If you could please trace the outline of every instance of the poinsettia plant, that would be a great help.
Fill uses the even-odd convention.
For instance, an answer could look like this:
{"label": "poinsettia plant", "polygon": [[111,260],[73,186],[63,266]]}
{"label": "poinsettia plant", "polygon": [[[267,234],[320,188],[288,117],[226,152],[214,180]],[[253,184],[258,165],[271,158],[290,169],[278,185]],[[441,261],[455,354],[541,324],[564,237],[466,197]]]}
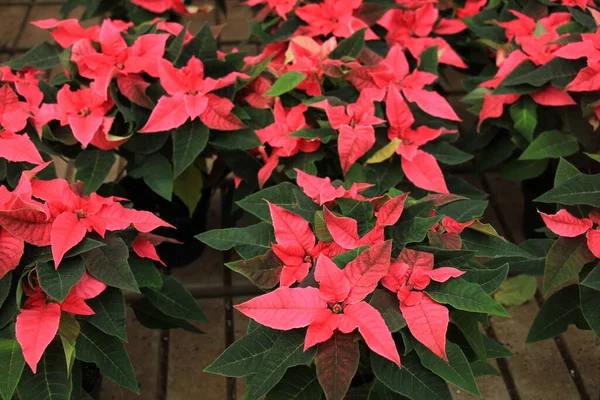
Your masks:
{"label": "poinsettia plant", "polygon": [[117,18],[138,23],[142,23],[147,22],[157,17],[163,18],[174,21],[178,19],[182,16],[189,16],[201,13],[207,13],[213,10],[217,6],[219,10],[226,11],[225,2],[222,0],[217,0],[213,1],[207,0],[193,2],[188,0],[112,0],[96,2],[92,2],[81,0],[67,0],[63,2],[61,9],[61,14],[66,17],[69,13],[76,9],[83,9],[81,19],[85,20],[100,17],[104,17],[108,15],[112,18]]}
{"label": "poinsettia plant", "polygon": [[64,179],[41,180],[34,177],[47,163],[23,173],[13,191],[0,185],[0,352],[5,362],[0,395],[5,398],[37,399],[50,396],[67,399],[81,396],[82,388],[81,362],[94,363],[103,375],[134,392],[138,392],[135,374],[123,342],[127,340],[124,291],[142,293],[144,297],[131,305],[140,320],[166,320],[170,326],[197,331],[187,320],[203,321],[205,317],[194,300],[176,280],[159,272],[151,260],[161,262],[154,245],[166,239],[151,232],[157,228],[171,226],[152,213],[125,207],[123,198],[101,196],[96,193],[84,194],[82,182],[70,184]]}
{"label": "poinsettia plant", "polygon": [[[483,171],[497,167],[505,179],[522,180],[540,177],[548,169],[546,176],[553,177],[559,157],[569,157],[581,165],[586,161],[582,154],[595,153],[599,147],[595,132],[598,125],[595,109],[597,88],[594,77],[597,50],[593,45],[598,27],[598,13],[589,1],[554,1],[520,5],[514,2],[489,2],[478,14],[464,20],[473,41],[471,46],[463,51],[478,51],[481,56],[478,61],[479,74],[462,82],[468,93],[463,100],[478,119],[470,135],[465,136],[463,149],[470,151],[479,150],[482,156],[478,158],[478,167]],[[551,178],[545,181],[538,195],[551,188]],[[593,169],[593,161],[587,160]]]}
{"label": "poinsettia plant", "polygon": [[[235,249],[241,258],[226,265],[268,292],[234,307],[252,319],[247,335],[231,346],[205,371],[235,377],[247,377],[246,398],[257,399],[265,395],[274,397],[295,385],[303,377],[317,377],[310,390],[317,398],[323,391],[328,398],[344,398],[346,394],[366,387],[384,393],[389,391],[420,400],[425,393],[443,398],[452,398],[444,379],[475,395],[480,394],[474,378],[488,369],[486,349],[497,348],[506,356],[511,353],[478,331],[479,323],[488,324],[487,314],[507,317],[506,311],[490,297],[506,278],[508,264],[492,269],[473,260],[473,256],[497,258],[510,255],[533,256],[500,238],[490,225],[483,224],[473,206],[487,202],[448,194],[433,194],[418,199],[389,185],[374,192],[372,185],[346,180],[342,182],[314,176],[298,170],[298,187],[288,182],[266,188],[237,202],[238,207],[262,220],[254,225],[209,231],[198,236],[200,240],[220,250]],[[414,373],[427,377],[417,381],[410,378]]]}
{"label": "poinsettia plant", "polygon": [[582,174],[576,167],[565,160],[561,158],[554,182],[555,187],[535,200],[541,203],[558,203],[555,213],[540,213],[549,235],[554,239],[547,253],[543,275],[543,294],[547,299],[533,322],[527,341],[532,342],[546,339],[563,334],[571,323],[581,329],[591,329],[600,339],[600,317],[597,312],[600,289],[599,281],[600,271],[597,260],[600,255],[598,208],[600,204],[597,199],[598,193],[594,184],[599,175]]}

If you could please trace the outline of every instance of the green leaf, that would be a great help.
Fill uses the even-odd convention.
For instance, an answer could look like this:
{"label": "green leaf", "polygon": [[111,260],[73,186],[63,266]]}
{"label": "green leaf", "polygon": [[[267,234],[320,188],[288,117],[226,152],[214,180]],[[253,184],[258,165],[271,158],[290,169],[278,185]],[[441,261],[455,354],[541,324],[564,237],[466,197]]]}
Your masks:
{"label": "green leaf", "polygon": [[61,315],[58,333],[60,338],[67,363],[67,374],[71,374],[75,360],[75,347],[76,341],[80,333],[80,325],[73,315],[63,312]]}
{"label": "green leaf", "polygon": [[135,393],[139,394],[139,390],[134,370],[127,352],[122,342],[116,337],[105,334],[87,322],[81,320],[81,331],[76,343],[76,357],[82,361],[96,364],[103,375]]}
{"label": "green leaf", "polygon": [[160,288],[163,283],[162,277],[160,273],[157,269],[153,261],[149,259],[139,257],[133,254],[129,260],[130,267],[139,288],[147,287],[156,288]]}
{"label": "green leaf", "polygon": [[95,313],[94,315],[82,317],[83,319],[93,325],[104,333],[117,337],[124,341],[127,341],[125,300],[122,291],[116,288],[107,287],[106,290],[96,297],[86,301]]}
{"label": "green leaf", "polygon": [[534,160],[550,158],[556,158],[569,156],[575,153],[579,150],[579,145],[575,136],[570,134],[566,134],[556,130],[541,132],[529,145],[523,152],[519,158],[519,160]]}
{"label": "green leaf", "polygon": [[483,337],[485,348],[487,358],[491,359],[504,358],[512,357],[513,353],[501,344],[495,340],[485,335]]}
{"label": "green leaf", "polygon": [[[122,147],[135,153],[143,155],[149,155],[158,151],[165,145],[170,135],[170,131],[165,131],[163,132],[158,132],[150,134],[136,134],[131,137],[131,139],[124,143]],[[117,90],[116,85],[114,90]],[[120,113],[123,113],[122,109]]]}
{"label": "green leaf", "polygon": [[430,212],[433,208],[433,202],[421,202],[405,208],[399,221],[391,228],[391,237],[393,240],[393,252],[399,251],[410,243],[419,243],[423,241],[426,236],[429,229],[436,225],[442,218],[443,216],[429,217]]}
{"label": "green leaf", "polygon": [[302,217],[310,222],[314,216],[314,212],[321,208],[309,198],[295,185],[288,182],[284,182],[257,192],[235,203],[241,208],[255,215],[265,221],[271,221],[268,204],[265,200],[282,207]]}
{"label": "green leaf", "polygon": [[489,203],[483,200],[463,200],[461,201],[457,201],[443,206],[438,209],[438,213],[451,217],[459,222],[466,222],[482,216]]}
{"label": "green leaf", "polygon": [[139,287],[128,263],[129,249],[122,239],[113,235],[108,235],[104,241],[106,246],[94,249],[82,255],[89,273],[97,279],[110,286],[133,291],[139,293]]}
{"label": "green leaf", "polygon": [[333,138],[337,136],[337,132],[333,129],[329,128],[320,128],[316,129],[306,128],[305,129],[301,129],[294,132],[288,135],[290,137],[295,137],[310,140],[316,139],[316,138],[320,139],[322,143],[327,143]]}
{"label": "green leaf", "polygon": [[483,290],[479,285],[468,282],[460,278],[452,279],[444,283],[433,282],[426,290],[427,294],[434,300],[439,303],[452,305],[455,308],[460,310],[481,313],[487,313],[489,314],[508,317],[509,315],[500,304],[496,302],[487,294]]}
{"label": "green leaf", "polygon": [[521,181],[535,178],[543,174],[549,163],[549,159],[542,159],[540,160],[532,160],[528,161],[518,160],[513,160],[508,162],[501,167],[500,174],[503,179],[517,181]]}
{"label": "green leaf", "polygon": [[348,38],[341,41],[337,46],[328,56],[331,59],[335,59],[350,58],[355,59],[359,56],[363,49],[365,44],[365,36],[366,28],[358,30]]}
{"label": "green leaf", "polygon": [[359,345],[358,341],[355,341],[355,334],[345,334],[336,329],[331,338],[326,341],[319,344],[315,362],[318,380],[328,399],[343,399],[348,391],[352,380],[358,369],[360,356]]}
{"label": "green leaf", "polygon": [[543,292],[544,296],[548,295],[552,290],[580,273],[585,264],[594,260],[593,254],[589,251],[585,236],[581,235],[575,238],[559,237],[553,244],[547,256],[545,266],[543,282]]}
{"label": "green leaf", "polygon": [[518,276],[507,279],[500,287],[493,297],[500,303],[505,306],[519,306],[534,298],[537,286],[537,280],[535,277],[526,275],[518,275]]}
{"label": "green leaf", "polygon": [[581,312],[592,330],[598,339],[600,339],[600,291],[584,286],[580,286]]}
{"label": "green leaf", "polygon": [[[32,246],[27,249],[21,261],[27,265],[36,261],[41,262],[48,262],[52,260],[51,246],[38,247],[36,246]],[[81,242],[67,252],[63,258],[65,259],[76,256],[97,248],[105,246],[103,242],[87,238],[84,238]]]}
{"label": "green leaf", "polygon": [[217,229],[202,233],[196,236],[197,239],[211,247],[221,251],[226,251],[235,248],[239,255],[245,259],[256,257],[264,254],[271,249],[271,245],[275,240],[274,234],[272,226],[263,222],[257,224],[242,228]]}
{"label": "green leaf", "polygon": [[600,268],[598,264],[589,272],[589,273],[581,283],[581,285],[585,286],[592,289],[599,290],[600,292]]}
{"label": "green leaf", "polygon": [[171,42],[165,51],[165,58],[173,63],[174,65],[177,64],[178,59],[180,56],[183,49],[183,45],[187,34],[189,32],[188,27],[190,25],[186,25],[186,26]]}
{"label": "green leaf", "polygon": [[393,391],[412,399],[443,400],[451,400],[452,396],[448,387],[445,381],[421,365],[415,352],[408,353],[402,357],[402,368],[400,368],[392,362],[382,357],[371,351],[371,365],[376,378]]}
{"label": "green leaf", "polygon": [[530,96],[522,96],[520,100],[509,107],[510,115],[514,123],[514,128],[523,135],[528,142],[533,142],[533,136],[537,122],[537,106]]}
{"label": "green leaf", "polygon": [[250,150],[262,145],[262,143],[253,129],[240,129],[242,130],[230,131],[222,131],[212,136],[210,143],[212,146],[227,150]]}
{"label": "green leaf", "polygon": [[57,270],[51,263],[37,263],[36,268],[39,283],[44,292],[57,301],[62,302],[67,296],[72,288],[81,278],[85,271],[85,263],[81,257],[65,259]]}
{"label": "green leaf", "polygon": [[280,381],[266,396],[264,400],[314,400],[322,398],[323,393],[314,369],[304,366],[298,366],[288,370]]}
{"label": "green leaf", "polygon": [[316,351],[316,345],[304,351],[304,330],[292,330],[282,332],[268,352],[263,356],[263,360],[252,379],[246,387],[245,400],[257,400],[269,392],[282,378],[288,369],[295,366],[309,364],[314,358]]}
{"label": "green leaf", "polygon": [[148,157],[144,162],[140,168],[136,168],[136,173],[140,173],[143,178],[145,183],[157,194],[170,202],[172,200],[173,186],[173,173],[171,165],[167,158],[160,154],[156,153]]}
{"label": "green leaf", "polygon": [[231,345],[210,365],[203,371],[206,372],[239,378],[253,374],[257,372],[261,366],[265,354],[269,352],[275,343],[283,333],[283,331],[274,330],[260,325],[259,327],[240,339],[236,341]]}
{"label": "green leaf", "polygon": [[433,74],[438,75],[439,63],[439,58],[438,54],[439,48],[438,46],[431,46],[422,51],[419,57],[419,62],[418,69],[421,71],[428,72]]}
{"label": "green leaf", "polygon": [[186,320],[190,320],[203,322],[208,321],[194,298],[176,279],[167,275],[163,275],[163,286],[159,289],[147,288],[143,288],[142,292],[154,306],[164,313],[170,316]]}
{"label": "green leaf", "polygon": [[430,143],[424,146],[423,150],[431,154],[435,157],[437,161],[447,165],[458,165],[470,160],[474,157],[472,154],[462,151],[457,148],[446,142],[438,142],[436,143]]}
{"label": "green leaf", "polygon": [[189,212],[190,217],[192,217],[202,197],[204,181],[204,176],[202,170],[194,163],[188,167],[185,171],[174,180],[173,187],[173,192],[186,206]]}
{"label": "green leaf", "polygon": [[414,345],[423,366],[449,382],[466,391],[477,396],[481,396],[471,369],[469,363],[460,348],[455,344],[447,342],[446,347],[446,352],[448,361],[445,361],[434,354],[419,342],[415,340]]}
{"label": "green leaf", "polygon": [[486,293],[490,294],[496,291],[506,279],[509,269],[509,263],[504,263],[504,264],[494,269],[483,268],[481,269],[473,269],[467,270],[467,273],[462,276],[465,281],[478,284]]}
{"label": "green leaf", "polygon": [[131,304],[133,310],[136,318],[144,327],[151,329],[182,329],[191,333],[202,334],[203,332],[195,326],[183,319],[176,318],[166,315],[155,307],[145,298],[143,298]]}
{"label": "green leaf", "polygon": [[560,157],[554,181],[554,188],[562,184],[567,181],[571,178],[581,175],[581,172],[573,165],[566,160]]}
{"label": "green leaf", "polygon": [[333,258],[334,263],[340,268],[343,269],[348,263],[352,261],[356,258],[364,251],[370,247],[368,246],[362,246],[351,250],[346,251],[338,255]]}
{"label": "green leaf", "polygon": [[487,362],[482,360],[478,360],[470,363],[471,368],[475,377],[476,378],[484,376],[501,376],[501,373],[498,371],[491,365]]}
{"label": "green leaf", "polygon": [[111,151],[106,151],[88,148],[79,154],[75,161],[75,166],[77,170],[76,176],[76,180],[84,182],[84,193],[89,194],[98,190],[108,176],[116,160],[115,154]]}
{"label": "green leaf", "polygon": [[578,324],[578,320],[582,317],[581,315],[579,289],[577,285],[571,285],[558,291],[548,298],[541,308],[534,320],[526,339],[527,344],[551,338],[559,335],[567,331],[569,324]]}
{"label": "green leaf", "polygon": [[37,45],[20,57],[5,64],[9,66],[12,70],[20,70],[27,66],[36,68],[42,70],[49,70],[59,65],[60,65],[60,57],[61,51],[58,46],[45,42]]}
{"label": "green leaf", "polygon": [[407,325],[400,311],[399,304],[397,296],[388,290],[380,289],[375,289],[368,303],[378,311],[379,311],[385,322],[389,330],[393,333],[399,331]]}
{"label": "green leaf", "polygon": [[275,97],[280,96],[292,90],[298,86],[302,82],[306,79],[306,76],[300,72],[296,71],[290,71],[280,76],[275,82],[274,82],[272,86],[263,96],[271,96]]}
{"label": "green leaf", "polygon": [[198,121],[192,121],[185,124],[175,130],[173,134],[173,176],[176,178],[184,172],[194,161],[199,154],[203,151],[207,144],[209,136],[209,132],[208,127]]}
{"label": "green leaf", "polygon": [[224,264],[230,269],[244,276],[261,289],[270,289],[274,287],[279,283],[282,270],[284,266],[283,262],[277,257],[273,251],[269,250],[267,253],[249,259],[236,261]]}
{"label": "green leaf", "polygon": [[20,380],[18,384],[18,395],[20,400],[63,400],[70,399],[72,390],[72,384],[71,379],[67,373],[67,365],[62,348],[58,341],[53,341],[45,351],[39,363],[35,374],[28,368],[24,369]]}
{"label": "green leaf", "polygon": [[565,205],[590,205],[596,207],[600,207],[600,174],[592,175],[588,175],[580,174],[569,179],[534,200],[535,201],[545,203],[557,203]]}
{"label": "green leaf", "polygon": [[579,71],[586,66],[585,61],[581,59],[579,60],[570,60],[559,58],[558,57],[539,67],[524,73],[516,70],[516,69],[501,82],[500,86],[515,86],[525,84],[537,87],[541,87],[547,83],[552,81],[554,86],[563,87],[563,83],[572,81]]}
{"label": "green leaf", "polygon": [[205,23],[195,37],[185,45],[177,62],[177,67],[181,67],[187,64],[187,63],[191,57],[195,56],[201,60],[205,65],[210,64],[218,59],[217,54],[217,44],[209,24]]}
{"label": "green leaf", "polygon": [[458,310],[450,310],[450,316],[452,321],[459,329],[477,356],[481,360],[486,360],[487,358],[483,335],[480,331],[478,321],[472,313]]}
{"label": "green leaf", "polygon": [[2,365],[2,374],[0,374],[0,397],[6,400],[11,400],[21,377],[25,363],[21,348],[16,340],[12,340],[0,339],[0,365]]}
{"label": "green leaf", "polygon": [[465,230],[461,235],[464,248],[468,250],[477,252],[476,257],[483,257],[495,258],[502,257],[520,257],[528,259],[534,258],[534,256],[520,248],[514,244],[497,237],[488,235],[471,230]]}

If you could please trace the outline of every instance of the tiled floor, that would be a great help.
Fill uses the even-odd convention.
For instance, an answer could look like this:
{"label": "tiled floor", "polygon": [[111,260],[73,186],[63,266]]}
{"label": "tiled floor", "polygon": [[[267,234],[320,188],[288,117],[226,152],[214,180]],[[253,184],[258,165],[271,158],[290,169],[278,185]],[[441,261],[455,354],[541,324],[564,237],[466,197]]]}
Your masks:
{"label": "tiled floor", "polygon": [[[128,328],[129,339],[128,348],[136,368],[141,393],[140,397],[121,389],[106,379],[103,386],[102,399],[185,400],[219,400],[243,398],[243,382],[206,374],[201,371],[236,338],[242,337],[248,321],[238,313],[231,310],[231,305],[244,301],[246,297],[217,296],[219,291],[233,281],[233,287],[245,290],[248,286],[238,277],[231,278],[223,266],[223,254],[207,249],[199,260],[184,268],[173,270],[173,274],[185,284],[195,288],[199,303],[212,323],[198,325],[206,334],[196,335],[181,331],[162,332],[146,330],[135,321],[131,312]],[[589,332],[572,329],[557,343],[550,340],[532,345],[524,345],[524,337],[540,304],[533,301],[522,307],[509,309],[512,319],[492,318],[492,333],[516,354],[511,360],[500,360],[498,366],[504,375],[500,377],[486,377],[478,380],[484,400],[522,399],[527,400],[543,400],[598,399],[600,392],[600,342]],[[0,0],[0,63],[34,45],[49,38],[47,32],[29,25],[32,20],[58,17],[58,10],[61,2],[53,1]],[[493,208],[486,218],[513,240],[520,241],[523,235],[522,216],[514,211],[520,209],[520,189],[498,181],[493,177],[487,177],[487,185],[492,189]],[[244,40],[249,32],[247,22],[252,17],[249,8],[235,0],[228,1],[229,13],[228,19],[214,11],[207,15],[186,18],[193,33],[206,22],[216,25],[226,22],[221,37],[226,51],[238,45],[234,42]],[[209,228],[219,227],[220,215],[215,200],[209,216]],[[457,399],[473,399],[470,395],[455,389],[454,394]],[[566,365],[576,366],[569,371]]]}

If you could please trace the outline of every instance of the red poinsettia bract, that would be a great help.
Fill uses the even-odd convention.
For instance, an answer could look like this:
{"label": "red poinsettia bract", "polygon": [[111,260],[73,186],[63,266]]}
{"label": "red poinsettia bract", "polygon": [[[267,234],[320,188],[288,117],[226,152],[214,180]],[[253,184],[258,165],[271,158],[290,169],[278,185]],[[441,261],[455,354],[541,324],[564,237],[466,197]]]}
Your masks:
{"label": "red poinsettia bract", "polygon": [[319,205],[323,205],[331,202],[339,198],[349,198],[358,200],[362,200],[366,199],[358,193],[373,186],[372,184],[364,183],[353,183],[350,189],[346,189],[342,186],[333,186],[329,177],[321,178],[311,175],[299,169],[294,169],[297,173],[297,183],[306,195]]}
{"label": "red poinsettia bract", "polygon": [[389,271],[382,279],[382,284],[388,289],[396,293],[400,303],[400,309],[410,331],[415,338],[439,357],[447,360],[446,351],[446,334],[449,321],[449,310],[444,306],[437,303],[422,291],[429,285],[431,281],[444,282],[451,278],[459,277],[466,272],[450,267],[433,268],[434,260],[433,254],[407,249],[403,249],[397,261],[391,263]]}
{"label": "red poinsettia bract", "polygon": [[357,329],[371,350],[400,366],[400,358],[391,334],[379,312],[369,304],[362,300],[375,289],[379,281],[387,272],[390,266],[391,240],[374,246],[362,253],[341,271],[330,259],[323,255],[318,258],[314,277],[319,283],[319,288],[312,287],[298,288],[281,287],[269,293],[235,306],[237,310],[261,324],[274,329],[287,330],[308,326],[305,342],[305,350],[316,344],[324,342],[331,338],[336,330],[346,333],[350,333]]}
{"label": "red poinsettia bract", "polygon": [[354,16],[354,12],[362,6],[364,0],[324,0],[319,3],[309,4],[299,7],[295,11],[296,15],[308,24],[308,26],[301,26],[297,32],[309,36],[326,36],[330,34],[336,37],[346,38],[358,31],[366,28],[365,40],[374,40],[378,39],[377,35],[369,28],[365,22]]}
{"label": "red poinsettia bract", "polygon": [[106,138],[115,118],[106,116],[114,105],[112,98],[105,99],[96,92],[93,82],[89,88],[84,87],[73,92],[68,85],[63,86],[57,93],[57,104],[43,104],[36,116],[37,122],[43,126],[52,120],[59,120],[62,126],[69,125],[73,133],[73,135],[84,147]]}
{"label": "red poinsettia bract", "polygon": [[331,106],[326,100],[321,103],[317,103],[312,106],[324,105],[325,110],[329,121],[332,128],[339,131],[338,142],[338,151],[341,167],[345,174],[355,162],[372,148],[375,143],[375,131],[372,125],[379,125],[385,123],[385,121],[375,116],[375,107],[373,101],[381,101],[383,98],[383,92],[371,89],[365,89],[361,93],[356,103],[346,106]]}
{"label": "red poinsettia bract", "polygon": [[588,218],[577,218],[565,209],[562,209],[555,214],[547,214],[539,212],[546,226],[554,233],[562,237],[575,237],[586,233],[588,247],[594,256],[600,258],[600,231],[598,228],[594,229],[592,224],[600,225],[600,214],[597,210],[591,211]]}
{"label": "red poinsettia bract", "polygon": [[104,99],[107,98],[108,87],[113,77],[117,76],[117,83],[120,92],[131,101],[145,107],[152,107],[152,104],[145,94],[145,90],[149,85],[139,74],[144,72],[154,77],[158,77],[158,61],[162,59],[169,34],[145,34],[137,38],[131,47],[128,46],[118,26],[108,19],[103,21],[97,40],[100,45],[100,53],[95,49],[90,39],[83,39],[75,43],[72,50],[72,59],[77,65],[80,76],[94,80],[96,93]]}
{"label": "red poinsettia bract", "polygon": [[452,132],[443,128],[435,129],[424,126],[420,126],[415,129],[411,128],[415,121],[409,108],[396,87],[389,86],[386,107],[386,113],[389,125],[388,136],[390,140],[400,140],[396,151],[401,157],[402,169],[409,180],[418,187],[441,193],[449,193],[443,174],[435,157],[418,148],[443,134]]}
{"label": "red poinsettia bract", "polygon": [[416,103],[420,109],[433,116],[454,121],[461,121],[446,99],[437,92],[426,90],[425,86],[433,83],[437,80],[437,76],[431,73],[417,70],[410,72],[408,62],[401,46],[393,45],[386,56],[378,65],[353,68],[347,75],[347,79],[359,90],[371,88],[386,90],[391,86],[397,87],[408,101]]}
{"label": "red poinsettia bract", "polygon": [[25,302],[16,320],[16,326],[15,330],[16,338],[22,349],[25,360],[33,372],[36,373],[37,365],[46,349],[58,332],[62,312],[77,315],[92,315],[96,313],[84,302],[95,297],[106,289],[106,285],[85,272],[77,284],[73,286],[66,298],[61,302],[56,302],[46,296],[39,286],[33,287],[26,285],[25,292],[29,297]]}
{"label": "red poinsettia bract", "polygon": [[274,108],[274,123],[264,128],[254,131],[262,143],[270,145],[273,149],[269,157],[264,148],[258,148],[262,155],[265,165],[259,170],[258,177],[259,185],[262,187],[268,180],[279,162],[279,157],[289,157],[294,155],[301,151],[307,153],[316,151],[320,146],[320,139],[309,140],[290,136],[291,133],[301,129],[308,128],[304,114],[307,109],[306,105],[299,105],[285,109],[278,98]]}
{"label": "red poinsettia bract", "polygon": [[168,60],[162,60],[158,65],[159,78],[162,86],[168,95],[161,97],[152,112],[146,124],[139,132],[145,133],[165,131],[176,128],[182,125],[189,119],[199,118],[207,126],[212,129],[223,130],[236,130],[246,127],[231,111],[235,105],[228,99],[216,96],[212,91],[234,84],[237,77],[248,77],[244,74],[238,73],[231,73],[223,78],[216,79],[204,77],[204,65],[198,58],[192,57],[184,68],[177,69]]}

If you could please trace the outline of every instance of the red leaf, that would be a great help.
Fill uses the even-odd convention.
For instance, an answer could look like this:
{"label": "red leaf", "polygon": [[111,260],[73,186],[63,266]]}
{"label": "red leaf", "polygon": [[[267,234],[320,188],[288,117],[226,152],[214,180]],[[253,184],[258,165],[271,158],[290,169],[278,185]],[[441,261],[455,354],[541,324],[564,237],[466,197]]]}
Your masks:
{"label": "red leaf", "polygon": [[129,75],[119,75],[117,78],[117,84],[120,92],[128,99],[132,102],[143,107],[151,109],[153,108],[152,102],[146,94],[146,90],[150,84],[143,79],[140,75],[133,74]]}
{"label": "red leaf", "polygon": [[344,196],[346,194],[346,190],[341,186],[337,188],[333,186],[329,177],[321,178],[308,174],[301,170],[295,169],[297,173],[297,183],[302,189],[304,193],[314,201],[320,205],[322,205],[328,202]]}
{"label": "red leaf", "polygon": [[16,162],[26,162],[34,164],[43,164],[44,162],[35,146],[27,135],[20,135],[7,131],[2,131],[0,134],[0,158],[4,158],[9,161]]}
{"label": "red leaf", "polygon": [[442,359],[447,360],[445,348],[446,344],[446,334],[449,321],[449,313],[447,308],[442,305],[437,303],[424,293],[421,300],[418,304],[407,306],[401,303],[400,308],[403,316],[412,335],[425,346]]}
{"label": "red leaf", "polygon": [[462,233],[463,230],[467,227],[473,224],[474,220],[469,221],[461,223],[448,216],[446,216],[442,218],[442,224],[446,231],[450,233]]}
{"label": "red leaf", "polygon": [[403,170],[407,178],[416,186],[422,189],[442,193],[449,193],[444,177],[435,157],[418,149],[415,155],[411,161],[403,157],[401,161]]}
{"label": "red leaf", "polygon": [[338,149],[341,166],[344,173],[346,173],[355,162],[372,148],[375,142],[375,135],[373,127],[369,126],[358,126],[354,128],[348,125],[343,125],[340,131],[338,139]]}
{"label": "red leaf", "polygon": [[235,306],[236,309],[262,325],[275,329],[287,330],[304,327],[308,325],[313,321],[315,313],[322,311],[323,309],[327,310],[327,303],[320,297],[318,289],[310,287],[302,288],[298,288],[280,287],[272,292],[259,296],[241,304]]}
{"label": "red leaf", "polygon": [[24,251],[24,244],[23,240],[15,238],[6,230],[0,228],[0,280],[9,272],[15,269],[19,263]]}
{"label": "red leaf", "polygon": [[77,284],[74,285],[70,292],[73,295],[85,300],[95,298],[105,290],[107,286],[102,282],[93,277],[85,271],[84,274]]}
{"label": "red leaf", "polygon": [[35,208],[23,208],[14,210],[0,210],[0,226],[8,231],[15,237],[37,246],[45,246],[50,245],[51,239],[51,232],[52,222],[46,213],[39,209]]}
{"label": "red leaf", "polygon": [[24,358],[34,373],[36,372],[37,365],[47,347],[52,341],[58,331],[61,312],[60,306],[56,303],[50,303],[46,304],[45,298],[39,299],[30,298],[25,304],[25,307],[17,317],[16,322],[16,337],[23,351]]}
{"label": "red leaf", "polygon": [[409,194],[410,193],[405,193],[401,195],[393,198],[389,200],[378,210],[376,215],[377,219],[377,224],[381,226],[391,226],[395,224],[400,217],[402,213],[404,208],[404,204]]}
{"label": "red leaf", "polygon": [[591,220],[586,218],[581,219],[574,216],[565,209],[562,209],[555,214],[546,214],[538,211],[545,224],[551,231],[560,236],[565,237],[575,237],[584,233],[592,228],[593,224]]}
{"label": "red leaf", "polygon": [[477,128],[479,130],[480,126],[486,119],[491,118],[497,118],[502,116],[504,107],[502,107],[506,104],[511,104],[517,101],[520,95],[515,95],[511,94],[505,95],[493,95],[490,93],[486,93],[483,100],[482,108],[479,115],[479,120]]}
{"label": "red leaf", "polygon": [[157,104],[154,108],[145,126],[137,132],[143,133],[160,132],[176,128],[184,124],[189,117],[184,101],[183,96],[169,97],[171,96],[164,96],[159,99]]}
{"label": "red leaf", "polygon": [[318,350],[315,361],[317,372],[317,376],[328,400],[343,400],[349,388],[351,382],[358,368],[360,356],[359,346],[353,334],[343,334],[337,330],[330,339],[320,344]]}
{"label": "red leaf", "polygon": [[63,311],[76,315],[82,315],[86,316],[93,315],[96,313],[85,303],[84,299],[83,299],[72,294],[69,294],[61,304],[60,306]]}
{"label": "red leaf", "polygon": [[205,110],[200,116],[201,121],[207,126],[212,129],[227,131],[230,130],[238,130],[243,128],[246,126],[238,119],[239,118],[230,112],[234,106],[232,102],[228,99],[219,97],[213,94],[207,94],[208,102]]}
{"label": "red leaf", "polygon": [[389,240],[375,245],[364,251],[355,259],[347,264],[343,271],[350,284],[350,291],[345,304],[351,304],[356,303],[362,300],[377,287],[378,282],[387,274],[390,265],[392,242],[393,241]]}
{"label": "red leaf", "polygon": [[582,91],[593,91],[600,90],[600,67],[597,65],[593,65],[585,68],[581,69],[577,75],[567,86],[564,90],[577,92]]}
{"label": "red leaf", "polygon": [[431,279],[437,282],[445,282],[451,278],[457,278],[465,274],[465,272],[452,267],[442,267],[431,270],[428,274]]}
{"label": "red leaf", "polygon": [[590,229],[587,233],[586,235],[587,239],[587,244],[589,249],[595,257],[600,258],[600,231],[595,229]]}
{"label": "red leaf", "polygon": [[55,266],[57,269],[65,253],[83,240],[87,232],[86,226],[79,222],[78,216],[73,213],[66,212],[57,216],[52,225],[51,238],[52,253]]}
{"label": "red leaf", "polygon": [[389,330],[384,320],[379,312],[370,305],[364,302],[350,305],[344,308],[339,328],[343,333],[351,333],[356,327],[370,349],[376,353],[390,360],[400,367],[400,358],[395,343]]}
{"label": "red leaf", "polygon": [[142,258],[147,258],[156,261],[160,262],[163,266],[167,266],[160,258],[158,254],[154,245],[149,241],[145,239],[140,236],[138,236],[132,245],[132,248],[137,255]]}
{"label": "red leaf", "polygon": [[326,208],[325,206],[323,209],[324,214],[324,218],[327,228],[335,242],[336,243],[345,249],[353,249],[359,246],[360,239],[358,233],[358,225],[357,221],[351,218],[343,217],[337,217]]}
{"label": "red leaf", "polygon": [[576,103],[572,97],[567,93],[563,90],[551,86],[547,86],[547,87],[537,92],[531,93],[531,96],[534,102],[541,105],[550,106],[558,106],[575,105]]}
{"label": "red leaf", "polygon": [[411,89],[405,88],[403,92],[409,102],[415,102],[422,110],[431,115],[437,117],[454,121],[462,121],[456,114],[447,100],[438,93],[433,91],[429,91],[421,89]]}
{"label": "red leaf", "polygon": [[330,339],[338,328],[342,317],[342,314],[334,314],[331,309],[323,309],[316,312],[313,319],[308,328],[305,338],[304,349],[305,351],[316,344],[324,342]]}
{"label": "red leaf", "polygon": [[322,298],[329,303],[341,303],[346,300],[350,291],[350,284],[343,271],[330,259],[324,255],[320,255],[317,261],[315,269],[315,279],[320,284],[319,288],[321,297]]}
{"label": "red leaf", "polygon": [[268,203],[275,233],[275,237],[278,245],[287,245],[291,246],[298,245],[302,247],[306,252],[310,252],[315,244],[315,237],[307,221],[295,214],[283,208],[271,203]]}

